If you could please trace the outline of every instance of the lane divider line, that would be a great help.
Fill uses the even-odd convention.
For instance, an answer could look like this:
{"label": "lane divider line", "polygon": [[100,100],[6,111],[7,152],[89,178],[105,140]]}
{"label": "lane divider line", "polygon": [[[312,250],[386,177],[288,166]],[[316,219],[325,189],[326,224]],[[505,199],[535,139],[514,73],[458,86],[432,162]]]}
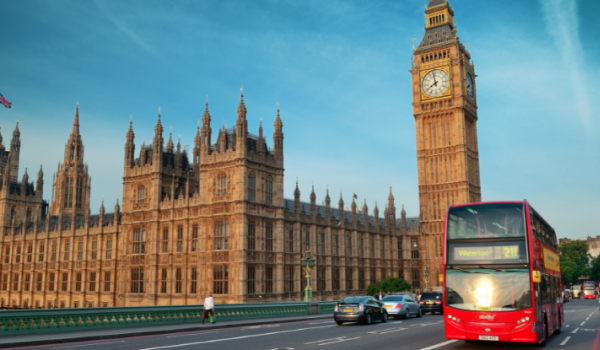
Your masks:
{"label": "lane divider line", "polygon": [[571,337],[569,336],[567,336],[564,341],[559,344],[562,346],[563,346],[568,342]]}
{"label": "lane divider line", "polygon": [[579,329],[579,327],[578,327],[573,331],[572,332],[572,333],[576,333]]}
{"label": "lane divider line", "polygon": [[194,342],[190,343],[178,344],[162,346],[158,346],[149,348],[139,349],[142,350],[153,350],[173,348],[183,347],[195,345],[206,344],[228,341],[235,340],[273,335],[277,334],[297,332],[306,330],[323,328],[330,327],[334,327],[337,325],[333,325],[329,326],[310,327],[290,330],[264,333],[249,335],[227,338]]}
{"label": "lane divider line", "polygon": [[582,326],[584,325],[586,321],[584,321],[579,325]]}
{"label": "lane divider line", "polygon": [[430,350],[435,349],[449,344],[459,341],[457,340],[448,340],[450,341],[443,342],[435,345],[420,349],[421,350]]}

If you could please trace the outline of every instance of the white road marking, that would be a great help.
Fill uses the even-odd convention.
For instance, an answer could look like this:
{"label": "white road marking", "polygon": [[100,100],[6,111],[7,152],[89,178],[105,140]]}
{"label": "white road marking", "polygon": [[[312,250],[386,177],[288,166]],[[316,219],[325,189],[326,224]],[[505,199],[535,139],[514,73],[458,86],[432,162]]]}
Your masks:
{"label": "white road marking", "polygon": [[325,321],[327,322],[322,322],[308,323],[312,325],[316,324],[320,324],[331,323],[335,321]]}
{"label": "white road marking", "polygon": [[572,333],[576,333],[579,329],[579,327],[578,327],[573,331],[572,332]]}
{"label": "white road marking", "polygon": [[255,329],[264,328],[268,328],[277,327],[281,326],[278,324],[274,324],[276,325],[265,325],[253,326],[240,329],[242,330]]}
{"label": "white road marking", "polygon": [[560,343],[561,346],[565,345],[569,340],[571,337],[569,336],[567,336],[564,341]]}
{"label": "white road marking", "polygon": [[341,337],[340,337],[328,339],[317,341],[309,342],[305,343],[305,345],[312,344],[325,345],[342,342],[350,340],[352,340],[360,338],[361,337],[347,338],[345,337],[347,336],[343,336]]}
{"label": "white road marking", "polygon": [[586,319],[586,321],[590,319],[589,318],[592,316],[588,316]]}
{"label": "white road marking", "polygon": [[273,332],[265,333],[235,337],[203,341],[188,343],[171,345],[154,347],[150,348],[140,349],[141,350],[152,350],[174,348],[194,345],[214,343],[226,341],[244,339],[249,338],[253,338],[272,335],[285,333],[289,333],[307,330],[315,329],[319,329],[329,327],[335,327],[335,324],[330,326],[323,326],[302,328],[298,329]]}
{"label": "white road marking", "polygon": [[430,350],[435,349],[449,344],[459,341],[457,340],[448,340],[450,341],[443,342],[435,345],[420,349],[421,350]]}
{"label": "white road marking", "polygon": [[569,327],[571,325],[567,325],[564,327]]}
{"label": "white road marking", "polygon": [[304,343],[305,345],[310,344],[319,343],[329,341],[336,340],[341,338],[345,338],[345,336],[341,337],[339,337],[327,339],[316,341]]}
{"label": "white road marking", "polygon": [[584,325],[586,321],[584,321],[579,325],[582,326]]}
{"label": "white road marking", "polygon": [[341,342],[346,341],[357,339],[361,338],[359,337],[353,337],[355,338],[351,338],[339,339],[338,341],[334,341],[323,343],[317,344],[320,345],[327,345]]}
{"label": "white road marking", "polygon": [[100,345],[110,344],[119,343],[123,343],[126,341],[115,341],[111,342],[100,342],[88,344],[75,345],[71,346],[56,346],[52,348],[71,348],[87,346]]}

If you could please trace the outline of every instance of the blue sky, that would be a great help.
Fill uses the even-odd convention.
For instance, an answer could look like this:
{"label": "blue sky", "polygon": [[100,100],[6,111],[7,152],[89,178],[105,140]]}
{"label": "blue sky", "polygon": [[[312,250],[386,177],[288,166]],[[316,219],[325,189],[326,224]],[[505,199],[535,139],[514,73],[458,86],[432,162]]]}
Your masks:
{"label": "blue sky", "polygon": [[[3,0],[0,22],[2,36],[0,93],[13,103],[13,109],[0,108],[0,123],[5,146],[19,118],[22,142],[21,175],[27,162],[32,174],[44,160],[45,198],[50,198],[51,181],[71,129],[76,101],[80,102],[81,131],[92,180],[92,213],[98,210],[103,194],[110,208],[122,190],[123,147],[131,113],[138,149],[144,139],[151,141],[159,105],[166,132],[172,126],[174,136],[190,147],[208,94],[214,131],[224,123],[230,126],[235,122],[240,86],[244,86],[250,131],[256,133],[261,117],[270,146],[277,101],[280,105],[285,137],[285,197],[292,197],[297,176],[304,201],[308,200],[313,179],[318,202],[322,202],[328,184],[335,203],[341,187],[347,203],[355,191],[362,201],[365,194],[371,212],[376,196],[382,209],[392,182],[397,208],[403,200],[409,216],[418,216],[416,145],[409,70],[414,35],[419,39],[424,33],[424,0],[381,1],[109,1],[57,0],[53,1]],[[476,69],[479,110],[478,129],[483,200],[526,199],[556,228],[559,236],[573,238],[600,235],[593,218],[600,210],[600,161],[599,125],[595,110],[600,74],[600,40],[590,8],[595,2],[562,0],[502,1],[453,0],[459,37],[463,43],[469,42]]]}

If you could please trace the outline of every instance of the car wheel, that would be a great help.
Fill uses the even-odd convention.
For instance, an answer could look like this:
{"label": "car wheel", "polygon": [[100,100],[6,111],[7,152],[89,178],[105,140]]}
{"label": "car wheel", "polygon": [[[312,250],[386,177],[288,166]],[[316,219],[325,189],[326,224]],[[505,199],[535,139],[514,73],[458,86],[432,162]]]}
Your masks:
{"label": "car wheel", "polygon": [[410,317],[410,313],[409,308],[407,308],[405,314],[404,318],[407,319]]}
{"label": "car wheel", "polygon": [[341,324],[342,326],[344,322],[340,321],[335,321],[337,325],[341,326]]}
{"label": "car wheel", "polygon": [[372,319],[370,314],[368,312],[365,316],[365,323],[366,325],[370,325],[372,323]]}
{"label": "car wheel", "polygon": [[417,317],[421,317],[423,313],[422,312],[420,308],[419,309],[419,310],[417,314]]}
{"label": "car wheel", "polygon": [[382,323],[386,323],[388,320],[388,316],[387,312],[384,311],[382,319]]}

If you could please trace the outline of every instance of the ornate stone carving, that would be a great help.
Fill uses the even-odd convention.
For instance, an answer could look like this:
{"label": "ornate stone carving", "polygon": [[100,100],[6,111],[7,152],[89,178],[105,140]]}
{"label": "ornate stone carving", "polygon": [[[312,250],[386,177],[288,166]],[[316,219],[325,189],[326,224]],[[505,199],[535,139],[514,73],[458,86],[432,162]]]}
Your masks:
{"label": "ornate stone carving", "polygon": [[212,262],[228,262],[229,260],[229,252],[227,251],[223,251],[219,252],[213,252],[211,258]]}

